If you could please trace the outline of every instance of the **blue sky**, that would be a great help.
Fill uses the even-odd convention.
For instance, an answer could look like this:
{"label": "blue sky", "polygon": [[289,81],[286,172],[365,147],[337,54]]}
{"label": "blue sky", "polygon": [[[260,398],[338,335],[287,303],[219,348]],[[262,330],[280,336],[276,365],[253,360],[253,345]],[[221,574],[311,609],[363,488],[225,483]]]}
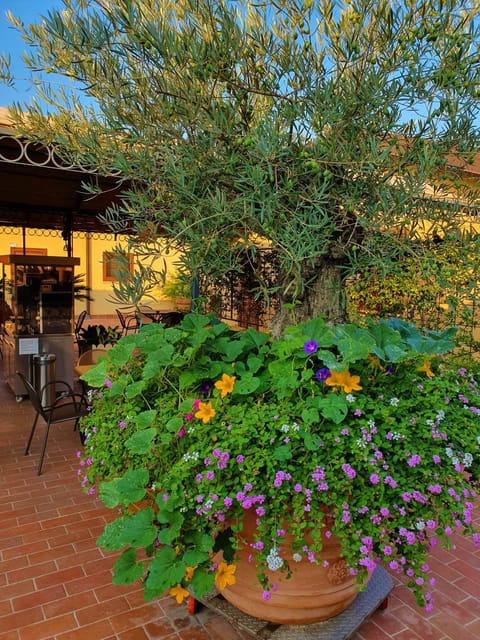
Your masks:
{"label": "blue sky", "polygon": [[61,0],[0,0],[0,51],[11,55],[12,67],[16,77],[19,78],[15,89],[10,88],[0,82],[0,106],[5,107],[15,101],[28,102],[34,92],[26,79],[31,75],[25,67],[21,58],[23,53],[28,48],[17,31],[12,28],[6,18],[6,12],[10,10],[14,15],[20,18],[24,23],[36,22],[41,14],[45,15],[52,8],[59,8],[62,4]]}

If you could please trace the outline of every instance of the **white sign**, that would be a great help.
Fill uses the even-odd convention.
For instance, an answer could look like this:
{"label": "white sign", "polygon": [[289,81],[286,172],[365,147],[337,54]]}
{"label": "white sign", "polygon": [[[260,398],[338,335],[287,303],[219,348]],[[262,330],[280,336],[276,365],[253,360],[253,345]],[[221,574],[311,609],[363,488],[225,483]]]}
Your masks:
{"label": "white sign", "polygon": [[28,355],[37,354],[39,351],[39,338],[19,338],[18,343],[18,355]]}

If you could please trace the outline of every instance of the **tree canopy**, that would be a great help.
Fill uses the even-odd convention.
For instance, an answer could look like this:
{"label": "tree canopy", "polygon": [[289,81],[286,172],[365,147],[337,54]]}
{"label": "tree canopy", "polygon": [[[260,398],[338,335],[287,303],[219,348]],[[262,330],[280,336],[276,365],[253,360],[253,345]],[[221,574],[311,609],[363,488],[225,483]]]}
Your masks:
{"label": "tree canopy", "polygon": [[[200,272],[213,280],[233,269],[242,270],[261,247],[270,246],[277,255],[279,274],[273,289],[256,277],[257,295],[267,297],[275,292],[284,306],[277,316],[277,325],[323,312],[333,321],[345,319],[344,280],[372,265],[383,274],[406,257],[424,259],[433,239],[455,237],[454,247],[462,243],[461,225],[478,199],[474,183],[463,178],[478,149],[480,89],[479,2],[415,0],[64,0],[62,9],[50,11],[38,24],[24,25],[10,16],[29,46],[29,67],[74,79],[82,95],[45,84],[37,90],[44,101],[14,107],[20,131],[44,143],[55,144],[69,161],[103,173],[120,172],[126,186],[124,203],[106,215],[113,230],[134,229],[134,250],[141,255],[157,255],[160,237],[166,239],[170,249],[182,249],[184,269],[194,278]],[[3,58],[3,77],[9,82],[7,59]]]}

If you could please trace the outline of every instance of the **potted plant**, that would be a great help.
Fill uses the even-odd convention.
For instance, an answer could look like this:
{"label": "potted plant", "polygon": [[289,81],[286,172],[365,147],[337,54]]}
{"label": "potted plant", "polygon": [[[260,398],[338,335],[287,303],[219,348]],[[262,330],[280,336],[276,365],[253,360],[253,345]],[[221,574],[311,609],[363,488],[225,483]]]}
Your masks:
{"label": "potted plant", "polygon": [[[118,513],[97,541],[108,550],[124,550],[115,564],[114,582],[123,584],[142,579],[146,598],[154,598],[168,591],[180,602],[190,592],[200,597],[216,585],[228,598],[242,569],[237,558],[246,550],[257,581],[256,616],[268,619],[260,605],[273,603],[301,566],[330,565],[320,556],[329,538],[339,541],[347,575],[361,588],[379,562],[404,575],[420,606],[432,607],[428,553],[435,544],[448,545],[453,531],[480,538],[471,521],[479,469],[479,389],[477,379],[446,356],[454,347],[454,330],[425,333],[406,321],[394,320],[328,326],[321,317],[287,328],[279,340],[252,329],[236,332],[211,316],[189,314],[178,327],[144,326],[138,334],[124,337],[84,379],[99,392],[81,426],[87,441],[79,462],[83,487]],[[253,519],[253,531],[247,532],[246,515]]]}
{"label": "potted plant", "polygon": [[184,311],[189,311],[191,306],[192,291],[191,290],[191,284],[186,277],[182,277],[181,274],[177,274],[166,281],[162,288],[162,291],[165,296],[171,300],[174,306],[175,310]]}
{"label": "potted plant", "polygon": [[122,331],[117,327],[105,327],[102,323],[80,328],[78,344],[80,354],[90,349],[94,346],[101,346],[112,345],[116,343],[122,335]]}

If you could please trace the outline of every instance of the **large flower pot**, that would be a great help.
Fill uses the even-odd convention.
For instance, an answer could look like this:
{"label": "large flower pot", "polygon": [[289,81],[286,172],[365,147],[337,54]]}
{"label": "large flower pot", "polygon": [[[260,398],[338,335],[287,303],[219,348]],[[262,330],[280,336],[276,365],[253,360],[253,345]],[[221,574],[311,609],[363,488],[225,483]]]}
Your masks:
{"label": "large flower pot", "polygon": [[322,537],[323,547],[319,564],[312,564],[304,556],[300,562],[295,562],[288,547],[288,534],[280,552],[281,557],[289,563],[293,570],[292,578],[288,578],[280,571],[266,571],[270,580],[277,585],[275,590],[271,591],[269,599],[262,599],[263,590],[257,579],[255,563],[251,561],[251,550],[249,543],[253,542],[253,536],[255,529],[255,515],[247,511],[242,532],[238,534],[242,541],[242,545],[236,556],[236,583],[222,590],[222,594],[227,601],[240,610],[249,615],[278,624],[305,624],[317,622],[330,618],[339,614],[349,606],[358,594],[358,586],[354,577],[350,575],[346,562],[340,557],[341,549],[339,539]]}

